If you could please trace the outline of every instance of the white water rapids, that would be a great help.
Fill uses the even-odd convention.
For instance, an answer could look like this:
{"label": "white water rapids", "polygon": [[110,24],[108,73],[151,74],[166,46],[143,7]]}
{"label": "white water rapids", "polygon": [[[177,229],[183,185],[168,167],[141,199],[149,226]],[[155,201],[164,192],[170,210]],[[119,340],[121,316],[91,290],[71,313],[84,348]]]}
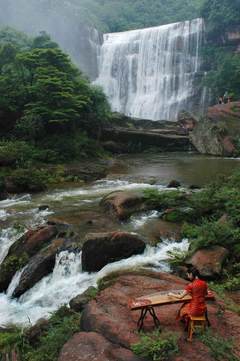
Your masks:
{"label": "white water rapids", "polygon": [[50,313],[56,310],[62,305],[67,304],[75,296],[85,291],[88,287],[97,285],[97,281],[103,277],[114,271],[118,271],[140,266],[148,266],[166,271],[169,270],[167,264],[163,262],[168,258],[168,251],[177,248],[183,250],[187,250],[188,246],[188,241],[183,239],[182,243],[169,242],[165,242],[155,247],[147,246],[144,254],[136,256],[107,265],[100,272],[91,274],[81,271],[81,254],[70,253],[66,251],[60,253],[56,258],[56,263],[52,274],[44,278],[18,300],[11,299],[11,293],[15,287],[20,277],[20,273],[18,273],[9,288],[7,294],[0,294],[0,325],[3,326],[10,323],[21,324],[33,324],[39,319],[43,317],[48,317]]}
{"label": "white water rapids", "polygon": [[95,83],[101,85],[108,97],[113,110],[136,118],[158,120],[176,120],[179,112],[183,110],[200,110],[203,105],[199,104],[202,98],[199,89],[200,82],[198,77],[201,63],[200,54],[204,30],[204,24],[202,19],[195,20],[138,30],[107,34],[104,35],[104,41],[101,49],[99,63],[99,76]]}
{"label": "white water rapids", "polygon": [[[185,239],[180,243],[168,240],[155,247],[147,246],[144,254],[107,265],[99,272],[90,274],[81,271],[81,254],[75,253],[62,252],[56,256],[55,268],[51,274],[44,278],[18,299],[13,299],[11,296],[19,282],[23,270],[18,271],[13,278],[6,293],[0,294],[0,326],[11,324],[33,324],[42,317],[49,317],[50,313],[58,309],[61,305],[66,304],[75,296],[82,293],[90,286],[96,286],[99,279],[112,272],[142,266],[169,271],[166,252],[176,247],[184,250],[188,248],[188,243]],[[152,189],[167,190],[163,185],[151,185],[147,183],[132,183],[125,180],[102,180],[84,187],[66,190],[55,190],[39,196],[35,199],[29,195],[17,197],[0,202],[0,223],[8,225],[0,230],[0,264],[7,254],[10,247],[24,232],[27,228],[31,228],[45,223],[49,216],[60,208],[69,207],[69,212],[75,209],[95,208],[99,201],[104,195],[117,190]],[[120,226],[132,232],[138,232],[146,223],[160,217],[158,212],[150,211],[143,214],[133,216],[126,225]],[[39,211],[38,207],[42,204],[49,204],[51,210]]]}

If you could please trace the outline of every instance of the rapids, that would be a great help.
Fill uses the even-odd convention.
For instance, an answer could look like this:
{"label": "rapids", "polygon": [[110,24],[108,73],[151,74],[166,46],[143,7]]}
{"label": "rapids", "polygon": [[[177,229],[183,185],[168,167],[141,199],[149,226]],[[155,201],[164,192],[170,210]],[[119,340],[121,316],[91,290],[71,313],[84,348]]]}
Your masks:
{"label": "rapids", "polygon": [[[187,190],[187,186],[199,181],[199,185],[204,184],[221,172],[229,174],[233,168],[239,166],[239,159],[221,159],[199,156],[192,154],[141,154],[121,157],[110,172],[107,178],[79,187],[60,188],[39,194],[18,196],[0,202],[0,263],[2,262],[12,244],[29,228],[43,224],[49,219],[55,218],[71,223],[80,236],[90,232],[124,230],[137,233],[147,238],[147,229],[151,228],[152,222],[158,221],[159,213],[155,211],[151,211],[132,216],[127,222],[120,223],[116,221],[112,221],[103,212],[99,204],[100,199],[105,195],[116,190],[156,188],[160,190],[166,190],[167,183],[174,177],[182,182],[183,188]],[[81,271],[81,254],[64,252],[57,255],[53,273],[44,278],[17,300],[12,298],[11,296],[19,281],[22,270],[15,274],[6,293],[0,294],[0,326],[6,325],[10,323],[27,324],[33,324],[40,318],[48,316],[62,305],[67,303],[75,296],[83,292],[90,286],[96,286],[98,280],[113,271],[136,267],[147,267],[151,269],[168,271],[167,251],[177,248],[187,251],[188,241],[166,240],[155,246],[148,245],[144,254],[107,265],[99,272],[90,274]],[[48,209],[39,212],[40,205],[48,205]],[[97,222],[89,225],[86,216]],[[197,174],[197,164],[199,169]]]}

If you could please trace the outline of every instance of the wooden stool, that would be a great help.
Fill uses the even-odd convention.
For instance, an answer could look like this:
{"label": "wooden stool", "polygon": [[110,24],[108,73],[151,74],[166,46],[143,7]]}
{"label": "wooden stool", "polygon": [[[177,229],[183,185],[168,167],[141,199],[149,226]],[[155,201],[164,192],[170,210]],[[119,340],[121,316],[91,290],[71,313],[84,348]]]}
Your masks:
{"label": "wooden stool", "polygon": [[195,332],[196,328],[202,328],[200,329],[205,330],[206,328],[207,320],[204,314],[203,316],[199,317],[194,317],[190,316],[190,318],[188,328],[188,336],[187,341],[192,341],[193,333]]}

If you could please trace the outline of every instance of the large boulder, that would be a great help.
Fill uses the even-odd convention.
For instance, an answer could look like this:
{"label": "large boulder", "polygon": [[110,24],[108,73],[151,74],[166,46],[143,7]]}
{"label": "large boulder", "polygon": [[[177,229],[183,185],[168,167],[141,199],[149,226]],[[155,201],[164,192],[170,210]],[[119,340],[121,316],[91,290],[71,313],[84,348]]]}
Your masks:
{"label": "large boulder", "polygon": [[141,359],[133,354],[131,351],[117,345],[115,345],[110,342],[102,335],[95,332],[81,332],[74,335],[64,346],[57,361],[140,361]]}
{"label": "large boulder", "polygon": [[84,308],[87,303],[92,299],[93,299],[97,292],[97,290],[96,288],[91,286],[86,291],[79,295],[78,295],[72,299],[69,303],[71,309],[77,312],[81,312]]}
{"label": "large boulder", "polygon": [[145,201],[144,194],[139,191],[117,191],[111,193],[106,196],[101,200],[100,205],[108,212],[113,216],[118,218],[120,220],[125,220],[129,218],[132,214],[143,211],[148,210],[149,208]]}
{"label": "large boulder", "polygon": [[10,248],[7,255],[2,263],[0,267],[0,292],[6,291],[15,273],[26,265],[31,257],[38,252],[42,248],[51,242],[52,239],[57,235],[58,231],[56,227],[50,225],[41,227],[35,230],[30,230],[24,234],[21,238],[14,243]]}
{"label": "large boulder", "polygon": [[[86,305],[82,314],[81,321],[81,328],[82,332],[75,335],[71,340],[66,343],[61,352],[58,361],[86,361],[129,360],[133,355],[126,352],[122,357],[122,349],[126,350],[130,350],[131,345],[139,341],[139,335],[137,332],[137,324],[140,314],[140,310],[131,311],[129,305],[134,298],[147,295],[158,292],[168,292],[174,289],[184,289],[186,285],[186,281],[170,274],[147,271],[131,272],[127,271],[117,274],[110,274],[108,278],[109,282],[107,287],[97,294],[95,298]],[[170,304],[159,307],[155,307],[155,311],[160,321],[162,330],[168,332],[173,332],[179,334],[179,354],[171,358],[172,361],[192,361],[194,356],[194,361],[213,361],[210,350],[195,336],[194,341],[190,344],[186,342],[186,335],[181,324],[175,320],[180,304]],[[231,338],[235,340],[234,349],[237,356],[240,356],[240,317],[232,312],[225,310],[221,306],[221,315],[219,318],[219,310],[220,304],[217,302],[208,302],[208,312],[211,323],[211,328],[214,334],[219,335],[223,338]],[[144,330],[151,333],[154,329],[154,323],[151,317],[147,316],[144,322]],[[118,352],[112,356],[112,348],[119,347]],[[105,353],[106,347],[106,340],[109,347],[107,357]],[[100,336],[97,341],[95,335]]]}
{"label": "large boulder", "polygon": [[63,239],[56,239],[45,249],[33,257],[31,259],[25,268],[20,278],[18,285],[13,293],[13,297],[20,297],[24,293],[31,288],[44,277],[51,273],[53,269],[55,264],[55,260],[57,252],[64,246],[65,240]]}
{"label": "large boulder", "polygon": [[126,232],[112,232],[108,233],[93,233],[86,236],[85,242],[83,246],[82,253],[82,267],[84,271],[93,272],[99,271],[102,268],[109,263],[117,261],[126,258],[130,257],[133,255],[144,253],[143,252],[145,248],[145,243],[138,235]]}
{"label": "large boulder", "polygon": [[194,146],[200,153],[205,154],[215,155],[222,156],[231,156],[236,153],[236,149],[234,139],[240,136],[239,120],[240,118],[240,102],[232,102],[232,103],[217,105],[209,108],[207,115],[205,120],[199,121],[194,129],[190,135],[190,140]]}
{"label": "large boulder", "polygon": [[202,276],[209,278],[214,278],[220,276],[224,262],[229,253],[228,250],[223,247],[219,246],[213,246],[209,248],[200,249],[196,252],[195,252],[191,258],[186,261],[187,264],[190,264],[196,267],[199,271]]}

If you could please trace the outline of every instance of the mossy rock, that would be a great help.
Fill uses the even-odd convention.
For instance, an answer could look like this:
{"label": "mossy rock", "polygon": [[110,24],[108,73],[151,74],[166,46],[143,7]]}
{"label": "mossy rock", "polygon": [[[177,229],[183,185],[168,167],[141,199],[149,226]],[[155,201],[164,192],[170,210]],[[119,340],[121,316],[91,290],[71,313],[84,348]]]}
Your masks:
{"label": "mossy rock", "polygon": [[180,207],[178,208],[177,208],[166,210],[162,217],[164,220],[170,222],[175,223],[179,223],[193,221],[195,217],[195,211],[193,208],[187,207]]}

